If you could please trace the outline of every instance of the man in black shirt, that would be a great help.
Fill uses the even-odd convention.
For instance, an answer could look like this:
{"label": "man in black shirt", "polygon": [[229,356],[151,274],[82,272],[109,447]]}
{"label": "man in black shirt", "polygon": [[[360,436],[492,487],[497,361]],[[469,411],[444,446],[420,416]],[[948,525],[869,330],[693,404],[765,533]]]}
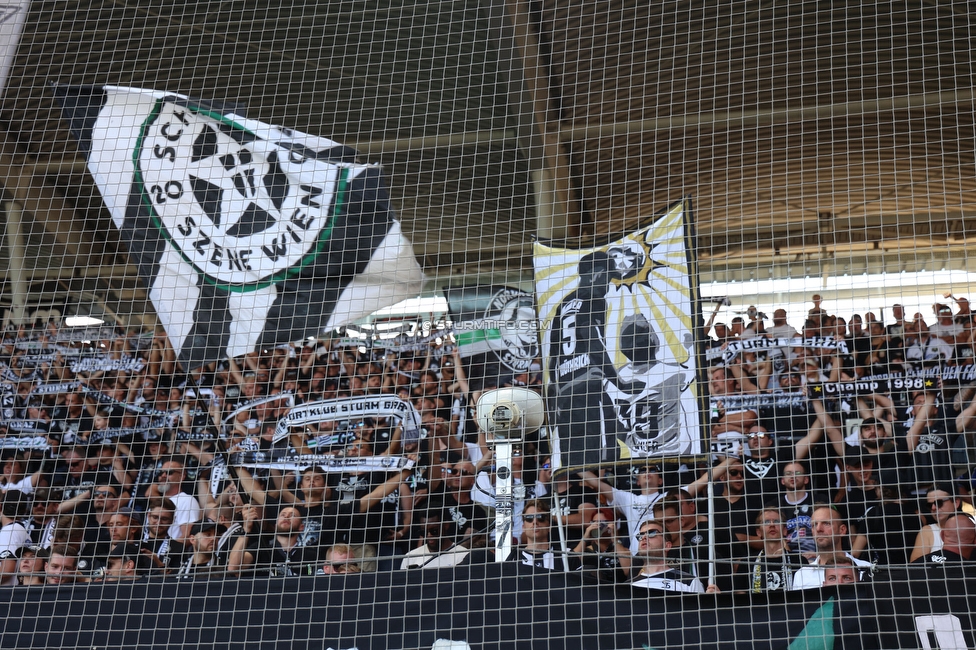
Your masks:
{"label": "man in black shirt", "polygon": [[254,505],[248,505],[242,511],[245,534],[238,538],[231,552],[227,572],[240,573],[255,570],[266,569],[271,571],[273,575],[286,576],[313,574],[319,559],[319,545],[303,546],[299,543],[305,526],[304,512],[298,507],[290,506],[281,509],[276,520],[273,534],[261,534],[258,523],[259,511]]}

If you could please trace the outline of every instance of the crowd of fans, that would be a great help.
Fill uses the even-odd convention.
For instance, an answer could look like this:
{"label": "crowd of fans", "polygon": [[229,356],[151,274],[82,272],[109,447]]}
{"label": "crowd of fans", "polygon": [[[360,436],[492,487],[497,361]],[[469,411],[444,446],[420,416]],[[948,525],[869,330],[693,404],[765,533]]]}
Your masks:
{"label": "crowd of fans", "polygon": [[[306,575],[411,569],[493,561],[494,459],[489,443],[474,423],[473,405],[490,383],[469,384],[461,359],[447,338],[403,345],[371,346],[338,337],[285,346],[182,372],[161,334],[100,330],[80,335],[50,326],[7,332],[0,349],[2,475],[0,479],[0,582],[5,585],[48,585],[170,576]],[[867,579],[878,567],[923,563],[937,569],[970,561],[976,540],[971,493],[971,456],[976,420],[976,385],[965,370],[973,364],[973,319],[965,299],[936,307],[932,326],[919,313],[909,322],[896,304],[887,323],[872,313],[845,319],[825,313],[818,298],[798,332],[778,309],[769,323],[758,313],[710,328],[709,382],[711,450],[699,460],[638,459],[593,471],[557,472],[545,428],[514,451],[513,468],[516,499],[513,560],[551,571],[581,571],[600,580],[671,591],[752,592],[808,588]],[[295,406],[326,400],[366,398],[393,395],[415,408],[424,432],[416,437],[394,416],[329,419],[282,431],[280,423]],[[495,383],[540,386],[539,365]],[[711,517],[705,495],[710,481],[717,486]],[[344,463],[302,461],[335,457]]]}

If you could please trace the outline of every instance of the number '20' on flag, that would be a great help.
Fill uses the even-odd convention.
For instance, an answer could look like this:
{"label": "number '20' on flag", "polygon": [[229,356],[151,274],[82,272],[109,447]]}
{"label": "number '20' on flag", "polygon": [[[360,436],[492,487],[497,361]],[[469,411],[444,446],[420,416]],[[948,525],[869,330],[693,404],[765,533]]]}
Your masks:
{"label": "number '20' on flag", "polygon": [[544,242],[535,242],[534,265],[546,388],[550,407],[549,427],[559,448],[561,466],[576,467],[643,457],[693,455],[703,453],[702,401],[704,397],[698,375],[702,353],[696,335],[701,326],[689,200],[674,204],[666,214],[632,233],[602,246],[584,249],[556,248]]}
{"label": "number '20' on flag", "polygon": [[214,360],[302,339],[357,319],[419,293],[424,275],[392,212],[379,167],[355,162],[355,152],[333,141],[246,118],[236,113],[170,93],[133,88],[54,86],[54,90],[116,226],[120,229],[168,336],[184,367],[194,368]]}

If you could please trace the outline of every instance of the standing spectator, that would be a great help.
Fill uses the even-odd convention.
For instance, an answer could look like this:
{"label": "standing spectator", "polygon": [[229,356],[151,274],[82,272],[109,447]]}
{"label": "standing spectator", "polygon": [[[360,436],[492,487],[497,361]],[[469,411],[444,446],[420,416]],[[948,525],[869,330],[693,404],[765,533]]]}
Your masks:
{"label": "standing spectator", "polygon": [[773,325],[767,331],[768,338],[777,339],[791,339],[798,336],[798,331],[787,323],[787,313],[785,309],[779,308],[773,312]]}
{"label": "standing spectator", "polygon": [[845,550],[849,529],[837,511],[828,506],[822,506],[815,509],[812,518],[812,527],[818,554],[811,563],[799,569],[794,576],[793,589],[798,590],[822,587],[824,580],[825,567],[835,564],[838,559],[847,558],[862,570],[867,570],[871,567],[870,563],[855,558]]}
{"label": "standing spectator", "polygon": [[770,591],[787,591],[792,589],[793,576],[797,569],[804,564],[802,557],[790,551],[785,537],[787,530],[780,512],[774,508],[767,508],[760,513],[755,522],[757,535],[763,547],[749,565],[748,571],[743,574],[748,582],[747,590],[753,593],[762,593]]}
{"label": "standing spectator", "polygon": [[488,517],[485,509],[472,498],[472,489],[474,488],[476,471],[473,463],[469,461],[460,461],[451,467],[445,479],[444,507],[447,515],[456,527],[459,537],[463,539],[487,529],[489,525]]}
{"label": "standing spectator", "polygon": [[774,436],[763,426],[756,424],[748,429],[747,441],[748,447],[748,455],[743,457],[742,463],[745,473],[745,482],[744,491],[749,497],[757,499],[763,503],[774,500],[778,497],[780,487],[779,466],[776,453]]}
{"label": "standing spectator", "polygon": [[10,490],[17,490],[25,494],[31,494],[40,483],[44,473],[40,467],[31,474],[27,474],[27,460],[21,452],[13,451],[5,452],[2,468],[2,474],[0,474],[0,492],[6,492]]}
{"label": "standing spectator", "polygon": [[945,304],[937,304],[932,307],[937,317],[937,321],[929,327],[929,334],[951,345],[955,345],[957,337],[963,333],[964,327],[960,324],[955,322],[951,308]]}
{"label": "standing spectator", "polygon": [[29,543],[30,539],[29,533],[25,524],[29,517],[28,498],[21,491],[11,490],[3,494],[0,510],[0,521],[2,521],[2,528],[0,528],[0,550],[14,551]]}
{"label": "standing spectator", "polygon": [[362,548],[344,544],[338,544],[329,547],[325,554],[325,560],[323,566],[316,572],[327,575],[340,574],[348,574],[361,573],[362,569],[361,558]]}
{"label": "standing spectator", "polygon": [[58,488],[41,487],[34,492],[31,507],[31,520],[28,527],[33,543],[45,549],[50,547],[53,540],[53,533],[58,515],[58,508],[61,502],[62,491]]}
{"label": "standing spectator", "polygon": [[655,502],[664,496],[662,491],[663,481],[660,465],[654,464],[647,464],[636,467],[636,474],[638,493],[617,489],[590,471],[579,472],[585,486],[597,492],[625,518],[629,532],[631,553],[635,553],[639,546],[636,534],[642,521],[652,518],[652,509]]}
{"label": "standing spectator", "polygon": [[783,489],[778,500],[778,510],[785,517],[786,539],[790,552],[812,557],[816,555],[816,546],[814,542],[811,520],[816,503],[827,503],[826,497],[818,497],[808,490],[809,478],[803,463],[793,462],[784,467],[781,483]]}

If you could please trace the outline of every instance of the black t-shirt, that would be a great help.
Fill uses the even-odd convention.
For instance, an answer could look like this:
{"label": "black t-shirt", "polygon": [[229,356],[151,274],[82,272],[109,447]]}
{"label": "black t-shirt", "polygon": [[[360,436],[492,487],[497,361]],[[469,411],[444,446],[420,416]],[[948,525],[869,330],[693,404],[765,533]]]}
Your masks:
{"label": "black t-shirt", "polygon": [[801,567],[807,564],[799,554],[785,553],[778,557],[767,557],[764,552],[760,552],[757,556],[749,561],[746,567],[746,571],[741,572],[737,585],[740,590],[756,593],[762,593],[774,591],[786,591],[792,588],[793,575]]}
{"label": "black t-shirt", "polygon": [[897,502],[883,502],[868,509],[863,520],[864,532],[867,536],[871,559],[881,565],[907,565],[917,535],[921,528],[921,522],[914,508]]}
{"label": "black t-shirt", "polygon": [[776,500],[779,496],[781,488],[780,483],[780,471],[775,453],[771,453],[769,457],[765,459],[743,456],[742,461],[744,472],[744,480],[745,484],[744,491],[747,497],[757,500],[762,503]]}
{"label": "black t-shirt", "polygon": [[805,498],[796,504],[788,502],[785,495],[781,495],[778,501],[780,511],[787,529],[786,537],[790,552],[795,553],[816,553],[817,551],[812,532],[811,521],[815,503],[828,503],[826,496],[807,491]]}
{"label": "black t-shirt", "polygon": [[473,501],[460,505],[453,494],[444,494],[443,501],[447,515],[455,524],[457,537],[463,536],[468,529],[474,532],[485,531],[489,525],[489,518],[484,508]]}
{"label": "black t-shirt", "polygon": [[283,576],[314,575],[321,554],[319,545],[307,546],[297,545],[290,550],[286,550],[278,541],[276,536],[272,535],[250,536],[245,550],[254,556],[253,568],[258,571],[268,569],[275,575]]}

